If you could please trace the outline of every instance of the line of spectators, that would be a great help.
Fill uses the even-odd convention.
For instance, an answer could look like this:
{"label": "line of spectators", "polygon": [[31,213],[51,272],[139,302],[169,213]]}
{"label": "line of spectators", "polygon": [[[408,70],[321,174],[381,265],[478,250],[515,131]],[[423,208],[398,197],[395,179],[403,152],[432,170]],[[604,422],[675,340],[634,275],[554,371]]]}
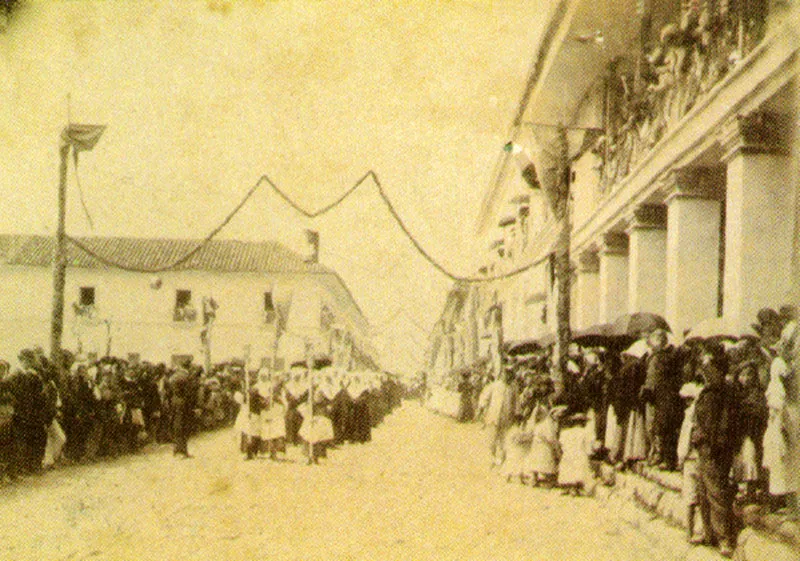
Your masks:
{"label": "line of spectators", "polygon": [[459,421],[475,418],[492,427],[491,446],[493,462],[508,479],[536,485],[558,486],[575,495],[591,488],[603,464],[619,470],[640,471],[645,465],[668,471],[683,470],[683,493],[691,542],[716,545],[724,555],[731,555],[739,522],[733,509],[756,503],[771,511],[796,509],[800,475],[795,459],[800,451],[800,423],[798,385],[800,374],[800,331],[796,309],[786,305],[778,311],[766,307],[759,312],[751,333],[738,337],[725,336],[689,337],[678,345],[665,330],[655,330],[621,347],[611,337],[604,346],[584,347],[573,344],[563,368],[563,391],[554,392],[550,350],[505,359],[503,373],[462,372],[457,386],[460,396]]}
{"label": "line of spectators", "polygon": [[40,348],[22,350],[19,355],[20,368],[12,373],[7,362],[0,363],[0,473],[5,481],[37,473],[60,463],[81,463],[137,452],[146,443],[175,443],[177,455],[188,456],[184,440],[193,432],[232,425],[239,409],[232,395],[241,385],[241,369],[233,365],[222,365],[207,375],[202,368],[187,362],[176,368],[168,368],[164,364],[132,363],[119,358],[107,357],[91,362],[64,352],[64,378],[60,379],[54,366]]}

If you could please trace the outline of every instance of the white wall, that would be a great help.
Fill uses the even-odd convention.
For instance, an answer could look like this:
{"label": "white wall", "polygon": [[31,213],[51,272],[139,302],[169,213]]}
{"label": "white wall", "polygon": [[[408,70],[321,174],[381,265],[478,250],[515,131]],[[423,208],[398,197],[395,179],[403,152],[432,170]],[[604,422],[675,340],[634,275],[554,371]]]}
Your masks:
{"label": "white wall", "polygon": [[[345,316],[318,278],[284,274],[269,275],[245,273],[168,272],[158,275],[162,282],[158,289],[151,287],[154,275],[92,269],[68,269],[65,293],[65,322],[63,343],[65,348],[77,350],[79,337],[85,351],[104,355],[108,339],[107,320],[110,327],[112,355],[125,357],[129,353],[140,353],[143,360],[168,361],[174,354],[192,354],[199,363],[203,360],[200,340],[202,297],[211,295],[219,305],[211,339],[212,361],[216,362],[242,356],[245,345],[251,345],[251,358],[256,361],[273,355],[275,328],[264,321],[264,292],[272,291],[274,302],[293,299],[287,329],[297,334],[319,335],[320,307],[324,302],[339,319]],[[38,345],[48,350],[52,292],[50,270],[46,268],[0,266],[0,357],[14,360],[21,348]],[[174,322],[173,314],[177,289],[191,290],[193,303],[199,314],[194,322]],[[79,291],[82,286],[95,287],[96,315],[94,320],[77,319],[71,304],[79,300]],[[284,356],[287,361],[303,359],[304,348],[298,355],[296,340],[288,336],[280,344],[278,356]]]}

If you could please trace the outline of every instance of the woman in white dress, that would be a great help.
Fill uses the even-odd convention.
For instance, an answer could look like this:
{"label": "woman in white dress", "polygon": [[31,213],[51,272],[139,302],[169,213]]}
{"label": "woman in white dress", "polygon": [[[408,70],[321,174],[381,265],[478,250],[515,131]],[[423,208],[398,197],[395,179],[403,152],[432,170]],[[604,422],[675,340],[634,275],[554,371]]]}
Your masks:
{"label": "woman in white dress", "polygon": [[286,412],[286,407],[280,382],[275,383],[271,383],[268,394],[265,400],[265,406],[260,415],[262,448],[264,452],[268,453],[271,460],[276,460],[278,452],[284,453],[286,450],[286,426],[285,422]]}
{"label": "woman in white dress", "polygon": [[764,435],[764,445],[763,466],[769,470],[769,494],[775,497],[782,497],[790,493],[789,478],[790,463],[788,443],[785,436],[785,418],[786,392],[783,380],[790,374],[788,366],[784,359],[779,356],[773,360],[770,370],[770,380],[766,392],[767,403],[769,410],[769,414],[766,431]]}

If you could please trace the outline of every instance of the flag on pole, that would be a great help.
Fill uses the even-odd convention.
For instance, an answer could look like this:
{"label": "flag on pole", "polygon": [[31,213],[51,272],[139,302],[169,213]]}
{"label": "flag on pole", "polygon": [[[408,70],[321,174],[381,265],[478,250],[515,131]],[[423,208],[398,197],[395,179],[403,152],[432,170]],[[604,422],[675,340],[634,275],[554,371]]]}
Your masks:
{"label": "flag on pole", "polygon": [[61,132],[61,137],[64,142],[72,146],[75,152],[87,151],[92,150],[102,135],[106,127],[103,125],[70,124]]}
{"label": "flag on pole", "polygon": [[216,310],[218,309],[218,305],[215,300],[211,297],[203,298],[203,321],[204,325],[208,325],[215,319],[216,315]]}
{"label": "flag on pole", "polygon": [[310,254],[307,262],[316,263],[319,261],[319,249],[320,243],[319,232],[312,230],[306,230],[306,238],[307,242],[310,247]]}

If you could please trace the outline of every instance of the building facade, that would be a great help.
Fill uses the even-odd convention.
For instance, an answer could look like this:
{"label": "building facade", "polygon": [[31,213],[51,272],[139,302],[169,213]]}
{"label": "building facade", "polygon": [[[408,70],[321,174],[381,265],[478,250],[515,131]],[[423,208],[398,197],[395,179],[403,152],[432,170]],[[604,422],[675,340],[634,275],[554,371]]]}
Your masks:
{"label": "building facade", "polygon": [[[552,338],[555,328],[557,289],[553,263],[557,226],[545,195],[559,179],[557,124],[565,128],[572,271],[570,320],[573,330],[613,321],[623,314],[642,311],[664,315],[678,336],[709,318],[720,318],[732,334],[746,333],[759,308],[800,303],[800,158],[797,92],[800,21],[798,2],[768,0],[740,3],[717,0],[560,0],[545,32],[535,66],[530,95],[510,140],[524,147],[535,164],[542,189],[532,190],[510,158],[486,194],[479,229],[488,249],[481,273],[492,277],[526,266],[525,272],[502,280],[454,287],[454,291],[475,293],[476,308],[459,308],[459,314],[474,313],[479,327],[478,348],[493,363],[498,344],[481,346],[479,341]],[[454,319],[446,306],[442,324],[432,337],[434,347],[444,337],[441,328],[470,322],[469,318]]]}
{"label": "building facade", "polygon": [[[92,254],[73,243],[68,244],[64,339],[64,348],[96,356],[110,355],[167,363],[188,355],[202,364],[208,352],[213,363],[248,357],[252,365],[263,364],[281,370],[295,361],[304,360],[309,353],[330,355],[339,367],[374,366],[367,321],[343,281],[335,272],[314,261],[307,260],[274,242],[210,241],[179,267],[158,273],[145,272],[166,266],[196,247],[199,240],[166,240],[123,238],[85,238],[77,241]],[[0,307],[0,357],[13,360],[21,348],[37,345],[49,347],[54,239],[45,237],[0,235]],[[115,263],[109,267],[103,260]]]}

